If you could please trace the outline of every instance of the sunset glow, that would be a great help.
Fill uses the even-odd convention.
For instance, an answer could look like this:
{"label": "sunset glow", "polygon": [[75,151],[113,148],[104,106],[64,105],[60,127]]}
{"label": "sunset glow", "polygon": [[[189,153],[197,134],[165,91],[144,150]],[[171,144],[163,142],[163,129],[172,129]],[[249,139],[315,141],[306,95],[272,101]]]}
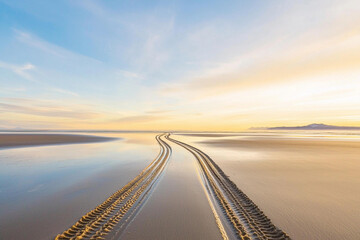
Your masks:
{"label": "sunset glow", "polygon": [[172,1],[156,2],[80,1],[33,1],[26,3],[2,0],[0,6],[0,129],[54,129],[179,130],[236,131],[256,127],[310,124],[314,122],[346,126],[360,126],[360,1],[278,1],[274,3],[259,1],[234,1],[230,4],[203,1],[196,3]]}

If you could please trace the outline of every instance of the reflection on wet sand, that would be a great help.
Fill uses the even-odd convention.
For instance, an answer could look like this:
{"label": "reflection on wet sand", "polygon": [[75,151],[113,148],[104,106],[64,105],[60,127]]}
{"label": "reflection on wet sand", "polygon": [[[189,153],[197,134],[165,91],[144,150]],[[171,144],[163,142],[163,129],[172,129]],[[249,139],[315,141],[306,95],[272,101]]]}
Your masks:
{"label": "reflection on wet sand", "polygon": [[295,239],[357,239],[360,234],[359,226],[360,222],[360,192],[359,188],[360,184],[359,174],[360,170],[360,139],[355,137],[338,136],[334,135],[317,137],[302,135],[298,137],[291,136],[287,133],[274,136],[257,136],[218,138],[203,136],[194,137],[186,136],[176,136],[180,140],[187,141],[198,147],[208,154],[237,185],[241,189],[257,204],[274,223]]}
{"label": "reflection on wet sand", "polygon": [[[28,235],[35,239],[52,239],[58,234],[58,239],[70,239],[74,237],[88,239],[95,237],[133,239],[145,238],[160,239],[230,239],[234,238],[249,239],[281,239],[288,238],[287,233],[294,239],[356,239],[359,234],[359,201],[360,197],[358,173],[359,169],[360,139],[355,136],[350,137],[333,135],[281,134],[268,133],[220,134],[215,133],[174,135],[170,138],[165,136],[155,138],[156,133],[103,133],[99,136],[119,139],[114,141],[69,145],[38,146],[29,148],[12,148],[0,150],[0,239],[28,239]],[[160,150],[157,141],[161,147],[159,156],[151,163]]]}
{"label": "reflection on wet sand", "polygon": [[60,240],[75,239],[73,238],[84,239],[104,239],[105,236],[110,234],[115,236],[120,234],[120,230],[124,229],[136,212],[146,200],[151,190],[164,169],[167,163],[171,153],[171,147],[161,138],[165,135],[158,135],[156,139],[161,148],[159,155],[138,175],[119,190],[113,194],[97,207],[86,214],[77,222],[67,230],[62,233],[57,235],[55,239]]}
{"label": "reflection on wet sand", "polygon": [[121,236],[121,239],[165,239],[172,239],[176,240],[189,239],[204,239],[213,240],[222,238],[209,204],[197,174],[197,164],[193,156],[188,152],[175,144],[168,142],[173,150],[169,163],[158,185],[145,205],[133,221]]}
{"label": "reflection on wet sand", "polygon": [[[102,202],[110,195],[129,181],[140,172],[147,165],[158,152],[158,146],[154,140],[155,134],[127,134],[98,134],[105,137],[114,137],[120,139],[115,141],[86,144],[42,146],[23,148],[12,148],[0,150],[0,239],[7,239],[28,240],[30,235],[34,240],[51,239],[78,220],[78,218]],[[143,141],[153,141],[152,145],[148,144],[144,145],[135,141],[125,141],[134,137],[148,139]]]}

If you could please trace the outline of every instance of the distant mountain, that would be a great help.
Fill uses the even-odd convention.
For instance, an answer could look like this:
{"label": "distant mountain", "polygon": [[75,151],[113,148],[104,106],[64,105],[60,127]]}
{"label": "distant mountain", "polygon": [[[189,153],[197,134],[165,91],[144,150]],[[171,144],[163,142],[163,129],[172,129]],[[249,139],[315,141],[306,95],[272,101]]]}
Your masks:
{"label": "distant mountain", "polygon": [[286,127],[275,127],[267,128],[267,130],[360,130],[360,127],[339,126],[329,125],[323,124],[319,124],[315,123],[313,124],[312,124],[304,126]]}

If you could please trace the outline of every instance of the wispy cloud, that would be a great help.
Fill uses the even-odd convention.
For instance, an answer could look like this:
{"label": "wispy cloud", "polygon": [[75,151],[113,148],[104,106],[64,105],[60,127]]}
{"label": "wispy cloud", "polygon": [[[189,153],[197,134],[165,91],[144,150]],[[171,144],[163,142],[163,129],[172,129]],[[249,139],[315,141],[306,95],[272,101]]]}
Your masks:
{"label": "wispy cloud", "polygon": [[100,61],[96,59],[74,52],[56,45],[45,40],[40,38],[37,36],[29,32],[24,31],[14,28],[13,31],[17,40],[23,43],[28,45],[48,54],[50,54],[56,57],[62,58],[73,59],[84,59],[94,61],[100,63]]}
{"label": "wispy cloud", "polygon": [[5,102],[4,99],[1,100],[0,105],[0,110],[2,114],[8,113],[12,113],[30,115],[49,117],[58,118],[67,118],[72,119],[87,120],[96,118],[101,117],[101,114],[91,111],[85,110],[81,110],[81,107],[74,106],[70,106],[50,104],[38,104],[30,99],[14,99],[13,103],[9,102]]}
{"label": "wispy cloud", "polygon": [[0,90],[0,92],[6,93],[13,92],[25,92],[27,89],[24,87],[2,87],[1,85]]}
{"label": "wispy cloud", "polygon": [[29,63],[28,63],[21,65],[12,64],[0,61],[0,68],[3,68],[11,71],[21,77],[31,81],[35,81],[31,75],[31,71],[35,69],[35,67],[33,64]]}
{"label": "wispy cloud", "polygon": [[[360,31],[352,25],[334,32],[329,33],[329,28],[318,32],[318,36],[315,40],[311,34],[299,34],[298,39],[293,41],[280,44],[276,43],[261,45],[255,50],[244,53],[232,59],[192,73],[173,83],[165,83],[163,86],[163,93],[184,95],[199,98],[225,94],[238,91],[243,91],[250,88],[266,86],[270,84],[285,83],[291,81],[301,81],[305,78],[316,76],[326,75],[330,76],[335,73],[339,72],[354,71],[360,68]],[[309,42],[303,45],[302,42]]]}
{"label": "wispy cloud", "polygon": [[123,70],[118,70],[117,73],[121,76],[126,78],[135,79],[142,79],[144,78],[143,75],[139,74],[139,73]]}
{"label": "wispy cloud", "polygon": [[136,115],[130,116],[114,119],[111,120],[111,122],[116,123],[131,123],[129,124],[136,123],[153,123],[153,122],[166,120],[170,117],[168,116],[163,116],[146,114],[142,114],[140,115]]}
{"label": "wispy cloud", "polygon": [[75,92],[60,88],[50,88],[51,91],[56,92],[62,94],[69,95],[77,97],[79,97],[79,94],[75,93]]}
{"label": "wispy cloud", "polygon": [[[174,33],[176,14],[169,8],[159,8],[147,9],[147,11],[122,12],[116,11],[102,2],[96,1],[76,1],[73,4],[90,13],[93,18],[95,18],[97,23],[102,23],[108,30],[106,36],[97,35],[93,38],[100,38],[102,42],[106,42],[111,47],[111,51],[107,53],[116,59],[120,56],[135,68],[140,69],[143,71],[152,72],[159,69],[170,60],[172,51],[171,47],[169,47],[169,42]],[[125,46],[122,40],[124,35],[128,40]]]}
{"label": "wispy cloud", "polygon": [[25,43],[31,46],[43,51],[59,57],[64,57],[61,50],[56,46],[52,45],[45,41],[44,41],[37,37],[32,35],[31,34],[17,29],[13,29],[16,39],[21,42]]}
{"label": "wispy cloud", "polygon": [[150,110],[145,112],[148,114],[166,114],[174,111],[170,110]]}

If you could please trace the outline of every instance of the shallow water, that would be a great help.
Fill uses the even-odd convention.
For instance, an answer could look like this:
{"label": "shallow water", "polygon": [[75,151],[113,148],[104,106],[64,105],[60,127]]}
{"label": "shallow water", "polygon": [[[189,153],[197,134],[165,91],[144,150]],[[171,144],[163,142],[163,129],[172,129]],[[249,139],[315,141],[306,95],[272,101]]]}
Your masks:
{"label": "shallow water", "polygon": [[0,149],[0,239],[29,239],[29,235],[33,239],[51,239],[74,223],[81,216],[98,205],[114,192],[123,186],[135,176],[155,158],[160,148],[154,138],[156,134],[150,133],[121,133],[117,134],[95,134],[101,136],[118,137],[116,141],[93,143],[44,146]]}
{"label": "shallow water", "polygon": [[175,135],[176,139],[187,142],[207,153],[224,171],[265,213],[275,224],[286,232],[294,239],[360,239],[360,139],[357,134],[343,135],[328,133],[256,133],[236,135],[232,134],[190,135]]}

